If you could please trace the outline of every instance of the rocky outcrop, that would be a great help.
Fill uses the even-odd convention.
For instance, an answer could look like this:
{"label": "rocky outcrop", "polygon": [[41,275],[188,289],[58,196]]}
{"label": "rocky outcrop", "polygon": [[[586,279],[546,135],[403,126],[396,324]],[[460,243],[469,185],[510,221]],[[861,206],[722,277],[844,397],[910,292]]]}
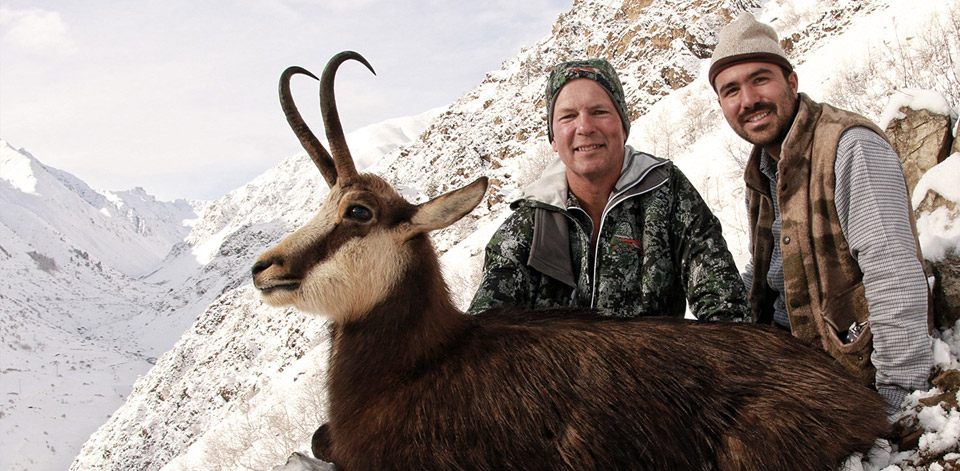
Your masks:
{"label": "rocky outcrop", "polygon": [[[955,247],[941,255],[926,254],[928,275],[933,276],[935,281],[932,287],[932,306],[935,323],[940,328],[952,327],[960,318],[960,250]],[[940,224],[948,224],[952,225],[960,223],[960,204],[944,197],[932,189],[927,191],[921,202],[914,208],[915,216],[918,221],[925,217],[935,218],[944,221]],[[936,167],[932,171],[939,171]]]}
{"label": "rocky outcrop", "polygon": [[[900,107],[898,118],[892,119],[886,129],[886,133],[901,159],[908,192],[912,195],[922,177],[929,171],[951,171],[935,168],[953,152],[960,151],[960,145],[954,141],[950,116],[924,109],[915,110],[909,107]],[[926,270],[934,279],[932,286],[932,307],[935,324],[938,328],[951,328],[960,318],[960,249],[947,247],[945,253],[927,253],[934,251],[925,249]],[[923,187],[924,195],[915,195],[914,216],[919,223],[925,217],[931,217],[941,221],[941,225],[960,224],[960,204],[945,197],[933,189]],[[923,240],[924,224],[917,224]]]}
{"label": "rocky outcrop", "polygon": [[907,183],[908,194],[912,195],[914,189],[921,176],[948,156],[953,142],[950,117],[924,109],[916,110],[906,107],[900,107],[901,118],[893,119],[887,127],[886,132],[893,146],[899,155],[903,164],[904,175]]}
{"label": "rocky outcrop", "polygon": [[933,289],[933,303],[934,319],[937,326],[942,327],[954,325],[960,318],[960,254],[955,253],[944,260],[932,264],[931,271],[937,282]]}

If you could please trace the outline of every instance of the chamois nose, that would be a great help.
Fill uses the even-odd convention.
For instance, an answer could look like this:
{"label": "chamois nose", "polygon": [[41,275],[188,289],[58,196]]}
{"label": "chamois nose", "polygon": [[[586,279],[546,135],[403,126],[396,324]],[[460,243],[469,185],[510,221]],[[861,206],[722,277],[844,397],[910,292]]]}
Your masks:
{"label": "chamois nose", "polygon": [[255,278],[258,274],[262,272],[268,268],[273,264],[270,260],[257,260],[251,270],[252,276]]}

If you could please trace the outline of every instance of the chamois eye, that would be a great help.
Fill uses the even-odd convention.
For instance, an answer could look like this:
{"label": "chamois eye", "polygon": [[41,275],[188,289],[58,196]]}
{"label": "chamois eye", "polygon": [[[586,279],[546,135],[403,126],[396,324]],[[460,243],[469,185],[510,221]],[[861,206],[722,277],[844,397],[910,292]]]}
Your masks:
{"label": "chamois eye", "polygon": [[374,216],[371,210],[363,206],[359,205],[353,205],[348,207],[344,215],[344,217],[362,222],[369,221]]}

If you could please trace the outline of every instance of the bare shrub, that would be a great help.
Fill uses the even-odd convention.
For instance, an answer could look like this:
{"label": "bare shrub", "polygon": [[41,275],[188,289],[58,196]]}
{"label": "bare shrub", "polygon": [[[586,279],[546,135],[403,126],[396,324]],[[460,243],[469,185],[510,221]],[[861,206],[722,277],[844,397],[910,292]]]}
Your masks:
{"label": "bare shrub", "polygon": [[[256,406],[256,401],[246,400],[237,402],[236,408],[227,419],[229,421],[216,432],[207,434],[208,440],[202,449],[203,455],[202,469],[229,471],[236,470],[262,471],[285,461],[291,450],[297,449],[309,443],[310,438],[318,426],[326,421],[325,413],[327,409],[324,369],[316,365],[312,369],[321,373],[305,374],[296,379],[299,386],[286,393],[283,401],[274,401]],[[277,392],[269,387],[258,393],[276,396]]]}
{"label": "bare shrub", "polygon": [[680,139],[684,148],[694,143],[704,135],[715,130],[720,122],[720,115],[715,100],[715,95],[704,82],[704,86],[685,91],[681,96],[681,100],[685,106],[683,113],[682,126],[683,131]]}
{"label": "bare shrub", "polygon": [[902,37],[898,34],[889,40],[880,41],[869,46],[867,54],[858,60],[846,60],[834,73],[824,90],[825,101],[840,107],[877,119],[883,111],[890,95],[898,89],[909,88],[934,90],[941,93],[952,103],[960,103],[960,78],[958,74],[958,60],[960,56],[960,5],[954,2],[940,12],[929,17],[916,35]]}
{"label": "bare shrub", "polygon": [[661,110],[655,115],[648,115],[652,117],[641,133],[647,146],[646,151],[659,157],[673,160],[685,147],[681,139],[684,127],[684,119],[675,117],[672,109],[666,108]]}
{"label": "bare shrub", "polygon": [[877,117],[884,111],[881,98],[889,88],[877,78],[881,75],[878,70],[879,54],[876,47],[868,47],[867,53],[858,60],[845,60],[842,65],[828,80],[829,85],[824,91],[824,97],[825,101],[835,106],[867,116]]}
{"label": "bare shrub", "polygon": [[462,310],[468,309],[474,294],[481,282],[483,267],[483,254],[481,253],[472,256],[463,261],[458,261],[455,267],[447,266],[444,271],[444,276],[447,281],[454,302],[457,307]]}
{"label": "bare shrub", "polygon": [[728,175],[735,178],[743,174],[748,160],[753,147],[750,143],[741,138],[727,127],[721,136],[721,144],[724,155],[735,163],[738,170],[737,175]]}
{"label": "bare shrub", "polygon": [[58,268],[55,259],[39,253],[35,251],[32,251],[27,253],[34,261],[39,269],[45,272],[49,273],[57,270]]}
{"label": "bare shrub", "polygon": [[517,181],[518,187],[522,188],[537,180],[541,175],[543,171],[549,163],[555,159],[556,155],[548,141],[541,139],[537,140],[532,152],[528,152],[522,156],[517,160],[518,164]]}
{"label": "bare shrub", "polygon": [[780,14],[775,20],[776,23],[775,28],[781,37],[785,37],[787,33],[806,28],[811,25],[819,22],[823,19],[826,12],[834,11],[839,8],[843,8],[843,3],[854,3],[863,1],[861,0],[845,0],[847,1],[829,0],[801,1],[798,8],[796,0],[773,0],[781,6]]}

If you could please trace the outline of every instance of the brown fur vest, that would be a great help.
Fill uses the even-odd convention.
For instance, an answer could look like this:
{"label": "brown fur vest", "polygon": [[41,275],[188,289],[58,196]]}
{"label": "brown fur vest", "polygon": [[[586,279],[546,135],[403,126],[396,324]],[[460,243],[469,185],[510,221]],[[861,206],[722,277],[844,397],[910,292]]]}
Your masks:
{"label": "brown fur vest", "polygon": [[[778,168],[778,194],[782,225],[780,245],[783,256],[786,303],[793,335],[813,346],[821,346],[863,384],[872,384],[875,380],[875,369],[871,363],[872,335],[869,325],[852,344],[844,344],[841,337],[853,322],[864,322],[870,317],[859,265],[852,256],[841,229],[834,199],[836,154],[839,138],[844,131],[855,126],[864,126],[886,138],[878,127],[862,116],[813,101],[801,92],[796,119],[783,143]],[[755,146],[746,168],[745,177],[754,269],[749,301],[755,317],[761,322],[770,322],[776,293],[766,285],[773,244],[771,229],[774,217],[769,181],[759,169],[761,149]]]}

